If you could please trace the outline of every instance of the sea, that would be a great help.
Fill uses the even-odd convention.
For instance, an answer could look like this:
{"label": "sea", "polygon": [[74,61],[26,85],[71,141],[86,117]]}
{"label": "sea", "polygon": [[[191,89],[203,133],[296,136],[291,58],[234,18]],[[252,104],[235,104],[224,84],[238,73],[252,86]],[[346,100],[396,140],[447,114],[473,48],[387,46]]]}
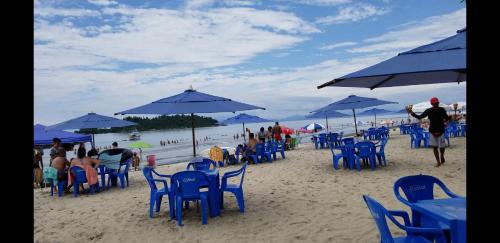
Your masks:
{"label": "sea", "polygon": [[[140,140],[152,145],[152,148],[146,148],[142,149],[143,162],[147,155],[155,155],[157,165],[185,162],[189,161],[193,157],[192,132],[192,128],[184,128],[180,129],[173,129],[142,131]],[[243,144],[243,128],[242,124],[232,124],[226,126],[204,127],[195,128],[195,137],[198,142],[198,146],[196,147],[197,155],[202,151],[210,148],[215,145],[222,147],[235,147],[239,144]],[[107,133],[105,134],[95,134],[95,141],[96,148],[101,148],[110,147],[113,142],[117,142],[119,148],[128,148],[129,144],[136,141],[129,141],[128,137],[129,133]],[[354,121],[352,117],[346,117],[342,118],[328,118],[328,125],[329,131],[338,132],[343,131],[345,135],[354,134]],[[317,118],[319,119],[313,119],[290,121],[279,121],[279,124],[286,126],[295,130],[313,123],[318,123],[326,127],[325,119]],[[377,115],[377,126],[381,126],[380,122],[388,119],[393,120],[395,125],[399,125],[402,119],[406,122],[408,117],[407,114]],[[373,116],[363,116],[357,117],[358,131],[364,129],[370,128],[375,121]],[[275,122],[265,122],[263,123],[255,123],[245,124],[245,128],[249,128],[255,135],[261,127],[273,126]],[[298,137],[299,143],[310,143],[312,134],[305,134],[301,133]],[[48,166],[50,159],[50,149],[44,149],[43,161],[44,165]],[[73,151],[67,151],[67,158],[70,159],[77,156]],[[168,141],[177,141],[161,147],[160,141]],[[90,143],[86,143],[87,150],[91,147]],[[239,134],[239,139],[235,139],[236,134]],[[138,148],[131,151],[139,152]],[[291,137],[297,137],[295,134]]]}

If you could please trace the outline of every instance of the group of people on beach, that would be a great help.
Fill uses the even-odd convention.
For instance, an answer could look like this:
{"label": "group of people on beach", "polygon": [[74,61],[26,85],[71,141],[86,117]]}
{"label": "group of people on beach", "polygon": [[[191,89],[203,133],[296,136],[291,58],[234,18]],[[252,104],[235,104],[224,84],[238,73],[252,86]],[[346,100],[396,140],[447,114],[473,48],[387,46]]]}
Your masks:
{"label": "group of people on beach", "polygon": [[[261,127],[257,134],[257,138],[251,131],[249,128],[246,128],[246,133],[248,133],[248,142],[245,144],[239,144],[237,148],[238,152],[242,155],[242,160],[246,161],[247,160],[252,159],[249,155],[256,155],[256,145],[259,143],[264,143],[274,141],[281,143],[282,139],[282,130],[277,121],[273,127],[269,126],[266,131],[265,127]],[[291,136],[286,133],[285,138],[286,139],[285,144],[290,144]]]}

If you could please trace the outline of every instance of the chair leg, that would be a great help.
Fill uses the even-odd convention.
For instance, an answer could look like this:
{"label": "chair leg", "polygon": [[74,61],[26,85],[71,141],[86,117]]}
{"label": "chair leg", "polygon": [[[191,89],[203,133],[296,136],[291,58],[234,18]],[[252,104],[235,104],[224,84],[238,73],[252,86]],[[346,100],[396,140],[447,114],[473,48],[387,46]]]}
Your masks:
{"label": "chair leg", "polygon": [[74,197],[77,197],[78,195],[79,185],[80,184],[75,181],[73,185],[73,193]]}
{"label": "chair leg", "polygon": [[121,189],[124,189],[125,181],[125,177],[126,176],[122,175],[117,176],[119,177]]}
{"label": "chair leg", "polygon": [[359,172],[361,169],[360,163],[360,159],[358,156],[357,161],[357,165],[356,163],[357,169]]}
{"label": "chair leg", "polygon": [[50,183],[51,189],[51,196],[53,196],[54,187],[54,183],[52,182]]}
{"label": "chair leg", "polygon": [[202,210],[201,208],[202,220],[202,224],[207,224],[207,198],[205,194],[203,194],[200,196],[201,200],[201,204]]}
{"label": "chair leg", "polygon": [[243,195],[243,191],[241,189],[239,192],[238,190],[235,194],[239,208],[241,213],[243,213],[245,208]]}
{"label": "chair leg", "polygon": [[[189,209],[189,201],[185,201],[185,209]],[[182,205],[182,204],[181,203],[181,205]],[[181,208],[182,208],[182,207],[181,206]]]}
{"label": "chair leg", "polygon": [[220,208],[223,209],[224,208],[223,197],[224,199],[223,195],[223,192],[221,189],[220,194]]}
{"label": "chair leg", "polygon": [[150,198],[150,211],[149,209],[150,213],[149,211],[150,218],[153,218],[153,208],[155,204],[156,201],[154,197],[152,195]]}
{"label": "chair leg", "polygon": [[129,187],[129,180],[128,173],[126,173],[125,176],[126,182],[126,186]]}
{"label": "chair leg", "polygon": [[169,194],[171,195],[168,195],[169,205],[169,215],[171,219],[174,219],[175,215],[175,202],[173,194]]}
{"label": "chair leg", "polygon": [[177,220],[178,226],[182,226],[182,199],[181,197],[177,197],[176,200],[176,208]]}

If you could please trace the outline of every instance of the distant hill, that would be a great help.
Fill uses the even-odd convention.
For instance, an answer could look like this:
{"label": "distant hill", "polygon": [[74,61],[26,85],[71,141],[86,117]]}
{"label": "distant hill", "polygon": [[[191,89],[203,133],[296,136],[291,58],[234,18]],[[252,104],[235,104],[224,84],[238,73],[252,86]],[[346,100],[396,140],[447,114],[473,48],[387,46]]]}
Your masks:
{"label": "distant hill", "polygon": [[291,116],[290,116],[283,118],[277,120],[282,121],[292,121],[303,120],[307,120],[310,118],[306,118],[305,115],[293,115]]}

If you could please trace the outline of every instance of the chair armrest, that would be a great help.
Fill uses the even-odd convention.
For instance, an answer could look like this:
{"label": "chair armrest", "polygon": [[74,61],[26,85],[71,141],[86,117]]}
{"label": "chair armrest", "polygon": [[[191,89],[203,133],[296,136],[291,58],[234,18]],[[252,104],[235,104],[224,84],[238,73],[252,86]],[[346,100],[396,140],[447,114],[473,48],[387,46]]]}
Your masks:
{"label": "chair armrest", "polygon": [[427,233],[443,235],[444,233],[443,229],[437,228],[432,228],[418,227],[414,227],[408,226],[410,227],[405,227],[405,230],[410,233]]}
{"label": "chair armrest", "polygon": [[225,179],[226,178],[238,176],[240,174],[241,174],[242,171],[229,171],[231,172],[227,172],[223,175],[222,179]]}
{"label": "chair armrest", "polygon": [[392,215],[395,216],[402,217],[404,221],[405,226],[410,226],[411,224],[408,213],[404,211],[389,210],[388,212]]}
{"label": "chair armrest", "polygon": [[164,177],[171,178],[171,175],[161,174],[153,170],[152,171],[153,173],[160,177]]}
{"label": "chair armrest", "polygon": [[160,179],[153,179],[153,181],[158,182],[162,182],[167,190],[168,192],[168,188],[166,180]]}

